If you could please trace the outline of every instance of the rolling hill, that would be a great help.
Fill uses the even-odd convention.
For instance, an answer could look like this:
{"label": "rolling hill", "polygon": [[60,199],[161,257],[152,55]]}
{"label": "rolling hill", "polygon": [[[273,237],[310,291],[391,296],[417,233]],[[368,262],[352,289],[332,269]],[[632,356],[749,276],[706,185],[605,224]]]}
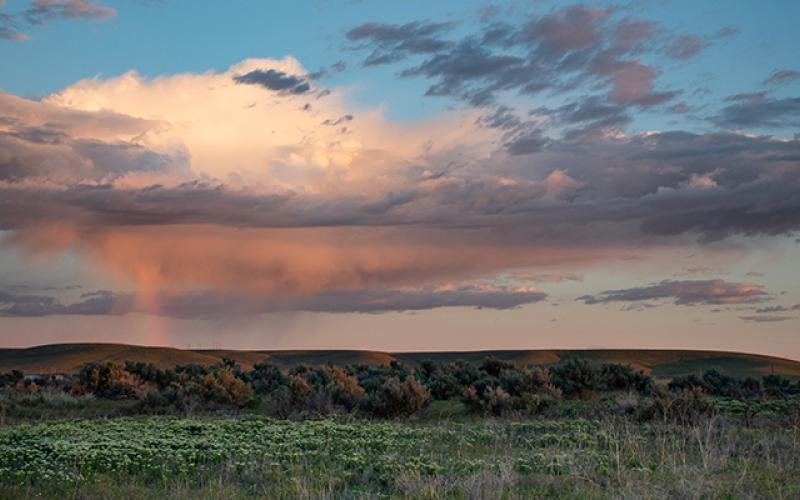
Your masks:
{"label": "rolling hill", "polygon": [[394,360],[413,366],[427,359],[439,362],[451,362],[459,359],[476,363],[491,355],[521,365],[551,365],[570,357],[579,357],[600,363],[619,363],[643,370],[658,378],[665,379],[713,368],[734,376],[762,376],[770,372],[800,379],[800,361],[760,355],[716,351],[661,350],[505,350],[489,351],[392,353],[376,351],[343,350],[251,351],[225,350],[187,350],[172,348],[97,343],[93,344],[58,344],[16,349],[0,349],[0,371],[17,369],[29,374],[70,373],[90,362],[111,361],[115,362],[134,361],[149,362],[163,368],[192,363],[206,365],[218,363],[224,358],[232,359],[248,370],[256,363],[266,361],[285,368],[303,363],[312,365],[329,364],[342,365],[358,363],[372,365],[387,364]]}

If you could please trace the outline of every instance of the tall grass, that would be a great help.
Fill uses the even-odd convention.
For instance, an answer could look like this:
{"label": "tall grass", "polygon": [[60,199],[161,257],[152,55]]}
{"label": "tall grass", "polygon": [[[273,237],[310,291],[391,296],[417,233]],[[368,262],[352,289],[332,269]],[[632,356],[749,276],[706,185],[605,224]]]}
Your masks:
{"label": "tall grass", "polygon": [[[523,420],[491,419],[377,422],[367,420],[287,422],[256,418],[205,418],[181,419],[158,417],[80,422],[76,424],[48,422],[31,426],[8,427],[0,432],[0,497],[17,498],[374,498],[379,497],[450,498],[800,498],[800,432],[786,425],[742,426],[740,420],[711,415],[686,426],[660,422],[641,423],[625,417],[612,417],[595,420]],[[21,442],[30,449],[45,450],[44,462],[22,481],[9,475]],[[150,441],[162,448],[146,453],[156,474],[136,472],[137,466],[114,468],[103,457],[130,456]],[[44,472],[68,472],[73,461],[84,463],[80,481],[53,483]],[[103,465],[95,474],[85,463]],[[91,455],[96,462],[86,462],[82,454]],[[80,444],[80,456],[69,450]],[[173,459],[184,466],[173,471]],[[212,448],[214,460],[203,457]]]}

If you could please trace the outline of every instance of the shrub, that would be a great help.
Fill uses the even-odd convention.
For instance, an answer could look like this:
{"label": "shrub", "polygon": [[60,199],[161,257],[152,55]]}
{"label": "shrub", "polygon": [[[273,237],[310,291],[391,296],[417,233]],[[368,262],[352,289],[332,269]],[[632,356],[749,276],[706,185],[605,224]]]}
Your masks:
{"label": "shrub", "polygon": [[268,363],[259,363],[254,365],[253,369],[245,374],[246,381],[252,386],[255,393],[260,394],[268,394],[273,392],[280,387],[287,386],[289,382],[288,377],[281,372],[276,366]]}
{"label": "shrub", "polygon": [[417,377],[431,392],[432,398],[438,400],[447,400],[459,397],[462,394],[464,387],[463,383],[453,374],[452,364],[437,364],[430,360],[424,360],[417,371]]}
{"label": "shrub", "polygon": [[413,376],[408,376],[403,383],[398,377],[392,377],[386,380],[379,390],[372,394],[365,400],[363,406],[366,413],[378,417],[393,418],[409,416],[424,408],[430,396],[430,391],[425,387]]}
{"label": "shrub", "polygon": [[741,387],[739,381],[714,369],[704,371],[702,380],[703,382],[703,387],[710,395],[726,397],[738,397],[741,393]]}
{"label": "shrub", "polygon": [[590,398],[601,388],[600,373],[598,369],[585,360],[577,358],[571,358],[566,361],[550,369],[550,371],[554,385],[562,391],[564,395],[569,397]]}
{"label": "shrub", "polygon": [[769,396],[782,398],[787,397],[795,393],[800,393],[800,384],[796,385],[793,387],[791,383],[787,378],[780,375],[770,374],[763,377],[763,389]]}
{"label": "shrub", "polygon": [[159,388],[164,389],[177,380],[177,375],[175,370],[169,369],[163,370],[152,363],[138,362],[131,362],[127,361],[124,366],[124,370],[136,376],[142,381],[157,385]]}
{"label": "shrub", "polygon": [[353,376],[346,373],[342,368],[336,367],[332,367],[327,369],[329,373],[330,381],[328,388],[327,388],[331,395],[334,404],[340,406],[349,411],[355,408],[367,397],[367,393],[359,384],[357,379]]}
{"label": "shrub", "polygon": [[311,387],[307,381],[301,376],[293,374],[289,376],[289,391],[291,396],[291,400],[295,403],[299,403],[305,400],[311,390]]}
{"label": "shrub", "polygon": [[630,366],[615,364],[603,364],[600,369],[600,383],[605,390],[614,391],[634,391],[644,395],[652,392],[654,385],[653,379],[648,375],[642,371],[634,371]]}
{"label": "shrub", "polygon": [[490,376],[495,377],[499,377],[502,372],[507,371],[514,370],[515,368],[514,364],[510,362],[498,359],[492,356],[486,357],[481,365],[480,369]]}
{"label": "shrub", "polygon": [[17,385],[16,384],[24,379],[24,373],[18,370],[12,370],[2,374],[0,374],[0,387],[5,387],[9,386],[13,387]]}
{"label": "shrub", "polygon": [[305,368],[298,374],[293,374],[288,377],[289,397],[288,402],[282,391],[276,390],[271,392],[278,393],[272,398],[275,403],[281,405],[280,412],[289,413],[301,411],[306,411],[316,414],[327,414],[339,411],[348,412],[356,408],[367,397],[367,393],[359,384],[358,380],[340,367],[327,366],[319,368]]}
{"label": "shrub", "polygon": [[147,391],[147,385],[136,376],[123,369],[120,365],[110,362],[88,364],[82,367],[78,374],[78,385],[74,387],[75,394],[92,393],[99,397],[111,399],[137,399]]}
{"label": "shrub", "polygon": [[462,400],[468,411],[479,414],[500,416],[514,414],[530,416],[538,415],[559,402],[561,398],[561,391],[550,383],[548,370],[540,368],[527,368],[519,370],[505,370],[500,373],[500,379],[495,378],[487,375],[465,389],[462,396]]}
{"label": "shrub", "polygon": [[519,396],[538,393],[543,391],[547,386],[551,385],[550,373],[547,369],[541,368],[524,368],[517,370],[509,370],[505,371],[500,374],[499,382],[502,388],[512,396]]}
{"label": "shrub", "polygon": [[[672,390],[657,389],[654,395],[651,415],[664,421],[681,424],[693,424],[701,417],[714,413],[714,407],[707,401],[705,392],[698,387],[688,389]],[[648,412],[643,412],[642,416],[646,416]]]}
{"label": "shrub", "polygon": [[204,391],[203,395],[206,400],[223,405],[230,405],[242,408],[249,405],[253,402],[253,390],[248,384],[236,376],[234,368],[227,366],[226,367],[208,375],[203,379]]}

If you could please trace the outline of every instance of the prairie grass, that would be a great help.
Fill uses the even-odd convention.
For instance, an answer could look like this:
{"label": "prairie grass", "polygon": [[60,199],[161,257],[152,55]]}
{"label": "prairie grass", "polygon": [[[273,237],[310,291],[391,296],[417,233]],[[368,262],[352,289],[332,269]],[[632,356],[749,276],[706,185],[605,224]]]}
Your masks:
{"label": "prairie grass", "polygon": [[713,415],[686,426],[659,422],[641,423],[626,417],[516,420],[485,418],[455,419],[455,410],[449,407],[415,421],[379,421],[356,419],[329,419],[294,422],[250,416],[178,418],[165,416],[45,422],[0,428],[0,498],[394,498],[800,498],[800,432],[794,427],[775,422],[771,425],[745,426],[741,420]]}

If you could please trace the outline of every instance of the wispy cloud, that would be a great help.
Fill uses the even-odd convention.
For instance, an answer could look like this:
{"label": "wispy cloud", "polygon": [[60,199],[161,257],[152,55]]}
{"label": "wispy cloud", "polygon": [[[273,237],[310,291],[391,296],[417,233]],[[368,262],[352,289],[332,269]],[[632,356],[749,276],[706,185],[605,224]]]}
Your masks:
{"label": "wispy cloud", "polygon": [[675,305],[721,305],[758,303],[767,300],[769,296],[763,286],[755,284],[729,282],[719,279],[713,280],[665,280],[651,285],[626,289],[608,290],[596,295],[588,295],[578,298],[588,304],[597,304],[620,301],[626,302],[649,301],[663,299],[672,299]]}

